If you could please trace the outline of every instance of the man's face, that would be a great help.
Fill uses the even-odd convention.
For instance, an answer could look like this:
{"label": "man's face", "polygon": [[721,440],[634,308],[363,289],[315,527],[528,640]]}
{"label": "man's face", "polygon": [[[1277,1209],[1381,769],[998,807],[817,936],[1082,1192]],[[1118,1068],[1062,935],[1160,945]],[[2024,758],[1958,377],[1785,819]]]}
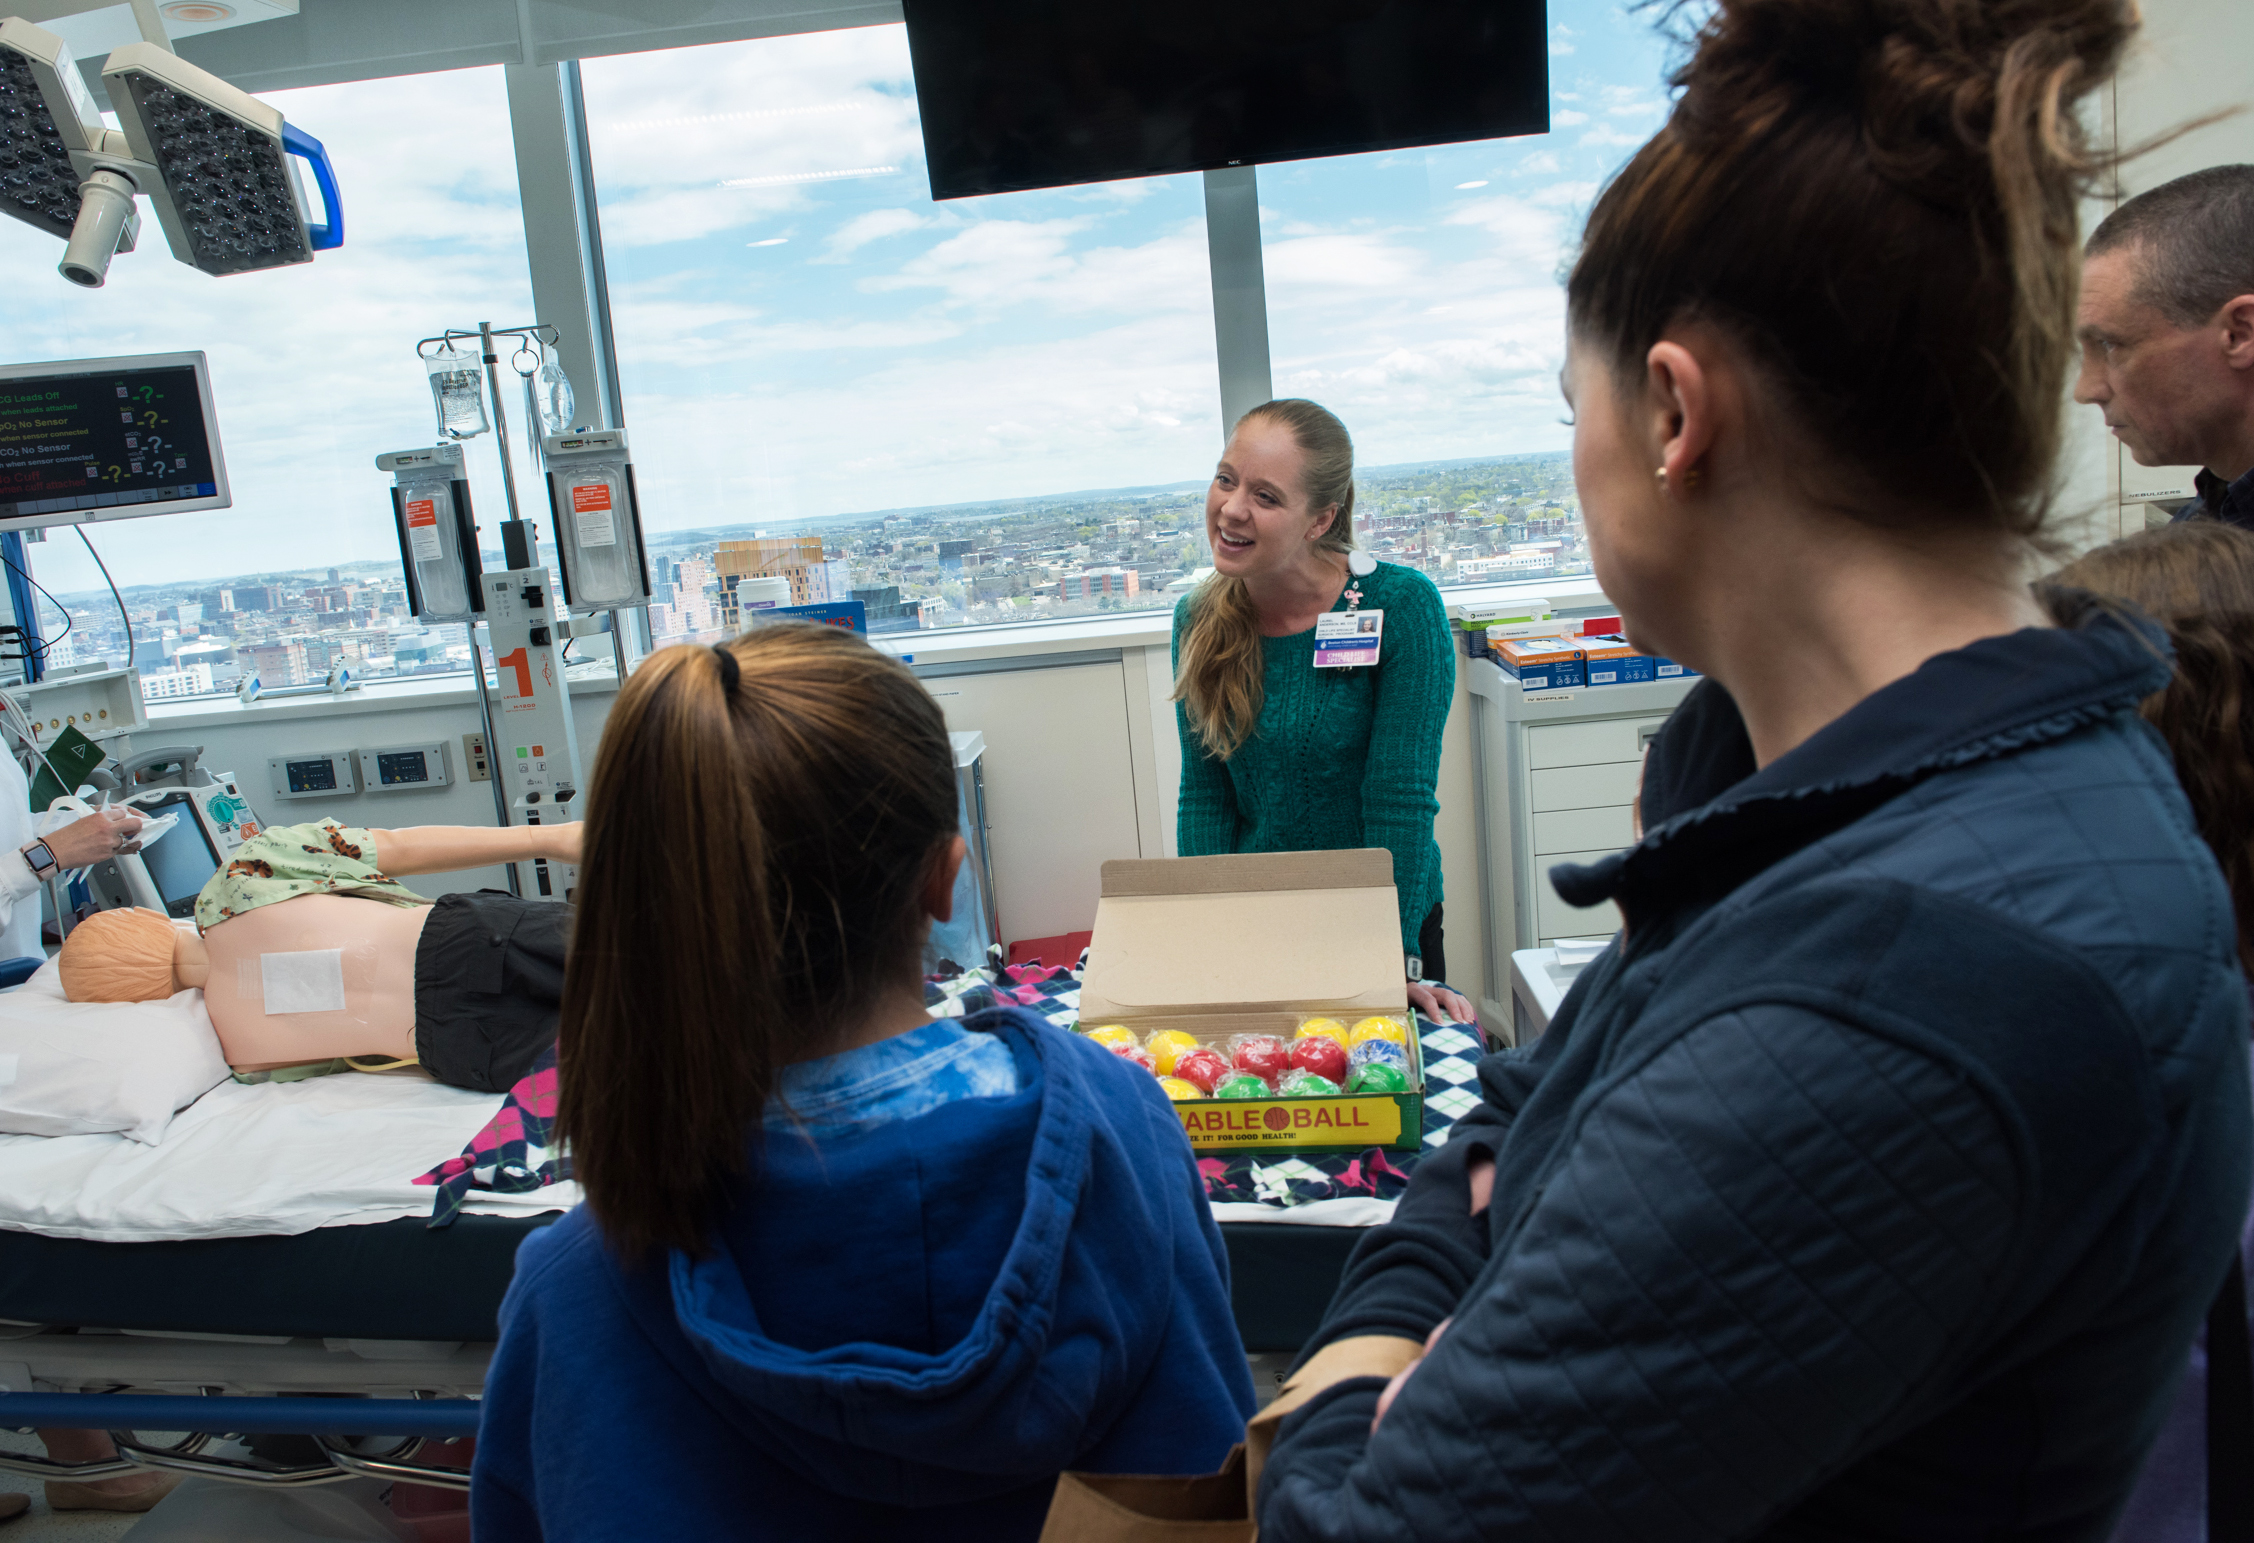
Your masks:
{"label": "man's face", "polygon": [[2229,361],[2227,331],[2220,322],[2182,328],[2140,296],[2143,252],[2132,246],[2107,252],[2085,263],[2077,319],[2082,361],[2074,389],[2075,401],[2100,407],[2108,426],[2141,466],[2203,465],[2219,431],[2226,439],[2243,431],[2243,390]]}

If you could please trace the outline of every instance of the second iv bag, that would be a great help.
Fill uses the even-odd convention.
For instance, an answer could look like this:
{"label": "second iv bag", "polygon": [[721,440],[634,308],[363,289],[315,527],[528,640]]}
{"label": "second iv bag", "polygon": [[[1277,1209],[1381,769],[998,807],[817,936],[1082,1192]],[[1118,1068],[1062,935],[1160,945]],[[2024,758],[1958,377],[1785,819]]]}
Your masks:
{"label": "second iv bag", "polygon": [[479,358],[475,353],[443,352],[424,358],[437,411],[439,433],[446,439],[463,440],[486,432],[490,427],[484,400],[484,379]]}
{"label": "second iv bag", "polygon": [[575,401],[572,386],[559,361],[550,356],[540,367],[534,383],[534,399],[537,409],[541,434],[549,436],[564,434],[570,430]]}

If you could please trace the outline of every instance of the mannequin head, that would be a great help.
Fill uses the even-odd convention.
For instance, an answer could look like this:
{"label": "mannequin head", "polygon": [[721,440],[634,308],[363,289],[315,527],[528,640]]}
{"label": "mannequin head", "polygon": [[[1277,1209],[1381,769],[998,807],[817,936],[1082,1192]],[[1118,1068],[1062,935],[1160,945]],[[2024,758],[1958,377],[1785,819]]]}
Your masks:
{"label": "mannequin head", "polygon": [[60,953],[60,977],[66,996],[74,1002],[134,1002],[165,999],[181,988],[176,979],[174,962],[179,932],[172,921],[156,912],[139,908],[102,911],[79,923],[65,940]]}

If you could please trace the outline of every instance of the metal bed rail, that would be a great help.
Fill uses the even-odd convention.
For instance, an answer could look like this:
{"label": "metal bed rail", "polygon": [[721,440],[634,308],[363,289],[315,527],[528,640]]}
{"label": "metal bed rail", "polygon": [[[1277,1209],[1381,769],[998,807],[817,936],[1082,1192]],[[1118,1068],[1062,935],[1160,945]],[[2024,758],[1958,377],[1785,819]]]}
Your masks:
{"label": "metal bed rail", "polygon": [[[42,1478],[94,1480],[151,1468],[173,1469],[226,1481],[272,1488],[303,1487],[368,1477],[467,1491],[470,1476],[459,1469],[413,1462],[426,1441],[475,1436],[480,1405],[469,1398],[257,1397],[122,1393],[0,1392],[0,1429],[54,1428],[107,1430],[120,1455],[116,1459],[74,1463],[0,1452],[0,1470]],[[264,1464],[207,1452],[215,1435],[303,1435],[313,1438],[322,1462],[288,1465]],[[399,1437],[397,1445],[373,1454],[356,1451],[346,1438]],[[142,1432],[191,1432],[183,1441],[167,1446],[141,1441]]]}

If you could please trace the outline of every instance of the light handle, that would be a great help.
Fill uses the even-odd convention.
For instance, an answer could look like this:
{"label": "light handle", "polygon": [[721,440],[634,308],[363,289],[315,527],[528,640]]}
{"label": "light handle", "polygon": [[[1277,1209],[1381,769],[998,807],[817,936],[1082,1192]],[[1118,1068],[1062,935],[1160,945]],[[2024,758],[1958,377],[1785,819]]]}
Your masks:
{"label": "light handle", "polygon": [[285,151],[301,158],[310,165],[325,207],[326,224],[307,224],[307,236],[312,250],[329,250],[341,246],[344,238],[343,216],[339,191],[333,168],[321,143],[296,125],[285,122],[282,129],[282,141]]}

